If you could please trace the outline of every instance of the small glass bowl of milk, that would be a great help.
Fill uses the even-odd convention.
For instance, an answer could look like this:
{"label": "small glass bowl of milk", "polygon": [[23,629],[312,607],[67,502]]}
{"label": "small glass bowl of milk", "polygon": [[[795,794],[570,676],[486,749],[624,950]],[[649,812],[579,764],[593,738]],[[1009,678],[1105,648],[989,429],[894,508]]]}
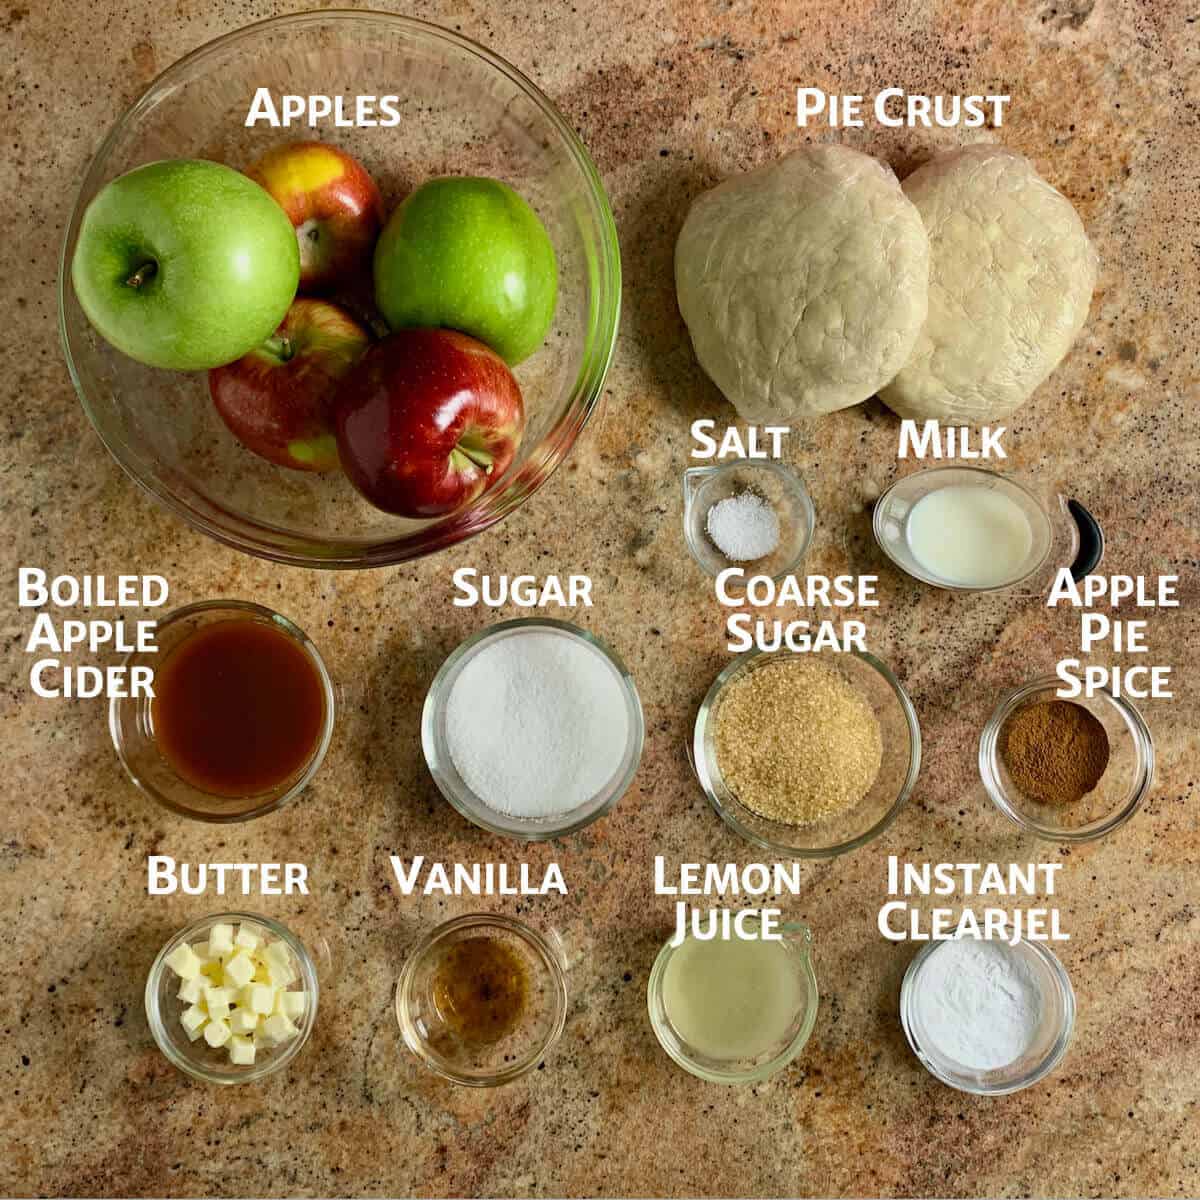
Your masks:
{"label": "small glass bowl of milk", "polygon": [[1050,562],[1070,564],[1077,556],[1079,534],[1062,498],[1058,498],[1063,517],[1055,521],[1047,501],[1018,481],[982,468],[950,466],[921,471],[898,480],[877,501],[873,516],[874,537],[887,557],[905,573],[932,586],[957,591],[999,591],[1030,583]]}

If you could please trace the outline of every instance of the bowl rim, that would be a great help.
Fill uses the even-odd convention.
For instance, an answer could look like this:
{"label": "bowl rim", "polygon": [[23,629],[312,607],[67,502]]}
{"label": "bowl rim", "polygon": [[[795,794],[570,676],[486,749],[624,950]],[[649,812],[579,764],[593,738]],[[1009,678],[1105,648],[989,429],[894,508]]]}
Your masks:
{"label": "bowl rim", "polygon": [[[422,707],[420,740],[425,763],[442,797],[468,822],[493,834],[525,842],[546,842],[573,834],[611,812],[630,787],[640,766],[645,740],[644,712],[634,678],[619,656],[600,638],[568,621],[544,617],[511,619],[486,627],[467,637],[446,657],[430,685]],[[489,639],[530,630],[541,630],[581,640],[602,655],[618,674],[630,719],[630,731],[626,749],[631,761],[615,781],[612,793],[603,804],[580,813],[581,806],[564,815],[558,825],[551,819],[536,821],[509,816],[487,806],[454,771],[452,777],[444,768],[443,761],[454,768],[447,746],[442,754],[439,720],[449,696],[447,689],[452,674]],[[580,815],[568,821],[573,812]]]}
{"label": "bowl rim", "polygon": [[[784,856],[802,859],[829,859],[862,847],[887,830],[910,799],[919,774],[921,759],[921,736],[916,710],[904,687],[886,664],[872,653],[851,648],[843,653],[851,655],[880,675],[897,699],[909,733],[910,758],[908,768],[896,796],[888,809],[873,826],[853,838],[829,847],[815,848],[799,848],[765,838],[742,823],[735,812],[722,802],[710,777],[704,746],[704,737],[708,720],[723,689],[736,678],[747,671],[766,665],[767,661],[798,656],[798,652],[785,649],[766,651],[758,649],[742,652],[721,670],[709,688],[697,712],[691,742],[685,745],[695,775],[710,804],[730,828],[750,844]],[[836,658],[838,653],[821,651],[816,655],[827,654]]]}
{"label": "bowl rim", "polygon": [[[393,1009],[404,1043],[419,1061],[435,1074],[463,1086],[486,1088],[506,1084],[532,1071],[558,1042],[565,1028],[569,1000],[564,962],[551,941],[525,922],[501,913],[477,913],[463,914],[440,923],[422,937],[410,950],[395,986]],[[426,1046],[417,1032],[409,1011],[409,997],[418,968],[430,952],[442,941],[460,930],[498,928],[522,940],[544,965],[550,980],[554,1014],[545,1036],[529,1054],[504,1068],[487,1074],[471,1073],[457,1070],[452,1063]]]}
{"label": "bowl rim", "polygon": [[[1005,693],[983,727],[978,743],[977,764],[984,789],[995,806],[1008,820],[1026,832],[1048,841],[1060,843],[1082,843],[1099,839],[1121,827],[1135,815],[1152,789],[1155,771],[1155,753],[1152,735],[1140,711],[1128,698],[1103,689],[1090,697],[1059,698],[1056,692],[1063,682],[1056,674],[1039,676]],[[1076,828],[1064,828],[1037,821],[1022,811],[1020,805],[1004,786],[998,769],[1000,734],[1008,719],[1035,696],[1048,691],[1054,693],[1053,698],[1087,706],[1089,701],[1111,706],[1121,718],[1133,744],[1136,758],[1134,776],[1125,799],[1107,815]]]}
{"label": "bowl rim", "polygon": [[[615,221],[600,175],[582,140],[555,104],[523,73],[505,59],[464,35],[416,18],[381,11],[337,8],[281,15],[248,24],[203,43],[161,71],[115,121],[84,169],[59,250],[57,290],[59,339],[72,383],[89,422],[110,454],[135,484],[170,512],[223,545],[270,561],[318,569],[358,569],[397,564],[449,548],[499,523],[540,489],[562,464],[603,398],[604,384],[615,353],[620,318],[622,278],[619,241]],[[71,288],[69,258],[87,207],[83,202],[102,186],[107,160],[119,138],[153,104],[174,79],[238,41],[271,32],[313,25],[383,23],[417,38],[446,43],[483,61],[526,96],[551,125],[584,181],[597,240],[594,260],[589,261],[589,327],[569,404],[537,448],[542,452],[520,464],[503,490],[489,489],[479,500],[422,529],[401,536],[375,541],[342,537],[325,540],[307,537],[274,523],[246,517],[207,497],[207,510],[196,507],[138,469],[142,462],[102,420],[90,402],[72,352],[67,312]],[[222,523],[221,517],[230,518],[244,529]]]}
{"label": "bowl rim", "polygon": [[[130,763],[120,718],[124,707],[138,702],[127,696],[111,697],[108,708],[108,728],[113,747],[126,775],[138,790],[175,814],[209,824],[234,824],[249,821],[276,811],[299,796],[312,781],[322,765],[332,742],[337,716],[337,688],[319,649],[303,630],[286,616],[258,603],[234,599],[216,599],[192,603],[172,610],[155,622],[155,634],[163,627],[202,614],[226,611],[230,620],[255,619],[277,628],[298,644],[318,673],[325,709],[320,731],[311,759],[288,787],[272,800],[238,812],[204,812],[177,802],[139,775]],[[133,650],[120,660],[123,667],[130,666],[141,652]]]}
{"label": "bowl rim", "polygon": [[[315,963],[303,941],[281,922],[261,914],[239,911],[230,911],[211,914],[195,919],[167,939],[156,956],[148,973],[144,990],[144,1007],[151,1034],[160,1051],[176,1068],[198,1080],[224,1086],[256,1082],[280,1070],[294,1059],[307,1043],[315,1026],[319,999],[319,981]],[[200,931],[220,922],[235,924],[249,923],[261,926],[277,939],[285,942],[297,959],[305,990],[310,993],[300,1033],[283,1047],[282,1051],[246,1069],[211,1067],[193,1061],[177,1049],[165,1032],[166,1017],[158,1002],[158,984],[167,968],[165,959],[181,943],[195,938]]]}
{"label": "bowl rim", "polygon": [[985,1082],[982,1077],[996,1072],[988,1071],[965,1075],[953,1072],[921,1048],[915,1032],[915,1012],[917,985],[921,970],[935,952],[949,941],[958,939],[944,938],[927,942],[909,963],[901,983],[899,1008],[902,1028],[911,1050],[924,1067],[940,1082],[959,1091],[981,1096],[1003,1096],[1023,1090],[1042,1080],[1060,1064],[1068,1049],[1073,1036],[1076,1018],[1076,999],[1069,975],[1058,956],[1043,942],[1020,938],[1019,943],[1040,959],[1047,969],[1062,1002],[1062,1025],[1043,1059],[1023,1075],[1001,1082]]}
{"label": "bowl rim", "polygon": [[[942,591],[965,594],[982,594],[1010,592],[1027,583],[1044,570],[1054,551],[1054,520],[1043,497],[1020,479],[985,467],[949,463],[937,466],[921,468],[896,479],[879,495],[872,508],[872,533],[877,547],[894,568],[909,578]],[[888,497],[916,478],[946,473],[952,471],[983,476],[1014,488],[1030,499],[1044,516],[1050,535],[1045,552],[1037,563],[1019,577],[1000,584],[980,586],[950,582],[913,568],[920,566],[915,561],[912,567],[902,563],[894,556],[882,534],[884,504]]]}
{"label": "bowl rim", "polygon": [[781,1071],[797,1058],[807,1045],[815,1027],[820,1005],[820,993],[812,956],[813,934],[811,928],[802,921],[785,921],[780,928],[783,933],[790,935],[785,941],[803,940],[804,946],[801,956],[800,971],[805,983],[807,1004],[805,1018],[791,1040],[769,1060],[745,1071],[711,1069],[689,1058],[682,1050],[683,1039],[676,1033],[667,1016],[662,994],[663,980],[671,958],[680,947],[672,944],[673,939],[668,939],[660,948],[653,963],[647,985],[647,1011],[652,1030],[661,1048],[675,1064],[690,1074],[707,1082],[731,1086],[754,1084],[761,1082]]}

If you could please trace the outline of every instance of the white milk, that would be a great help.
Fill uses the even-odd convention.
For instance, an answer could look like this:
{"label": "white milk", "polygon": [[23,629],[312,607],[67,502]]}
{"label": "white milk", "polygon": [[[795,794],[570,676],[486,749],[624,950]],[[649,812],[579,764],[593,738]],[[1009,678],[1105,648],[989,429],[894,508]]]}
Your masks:
{"label": "white milk", "polygon": [[910,553],[928,574],[948,583],[970,587],[993,587],[1016,581],[1024,572],[1033,543],[1032,528],[1020,505],[997,489],[966,485],[950,485],[926,494],[912,507],[904,527]]}

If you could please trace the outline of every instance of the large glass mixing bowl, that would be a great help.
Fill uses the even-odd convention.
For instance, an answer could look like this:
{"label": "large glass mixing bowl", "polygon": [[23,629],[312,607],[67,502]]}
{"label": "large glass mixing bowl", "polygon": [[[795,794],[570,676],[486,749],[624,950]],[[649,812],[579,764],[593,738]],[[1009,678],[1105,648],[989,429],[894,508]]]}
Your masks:
{"label": "large glass mixing bowl", "polygon": [[[113,127],[87,170],[67,232],[59,270],[60,326],[68,365],[85,410],[111,454],[137,482],[170,509],[221,542],[277,561],[330,568],[384,565],[435,552],[486,529],[524,503],[565,457],[600,399],[615,340],[620,307],[620,259],[612,213],[594,165],[567,121],[528,79],[500,58],[465,38],[422,22],[382,13],[331,11],[271,19],[219,38],[182,59],[162,74]],[[315,137],[333,142],[359,159],[378,181],[390,210],[408,191],[430,177],[449,174],[499,177],[525,197],[539,214],[554,244],[560,274],[557,313],[541,349],[514,369],[526,400],[527,428],[518,456],[506,475],[476,501],[445,517],[422,521],[393,517],[370,506],[339,472],[323,475],[279,468],[244,449],[222,424],[209,398],[204,372],[179,373],[145,367],[108,346],[89,326],[71,286],[69,270],[85,208],[103,185],[142,163],[173,157],[203,157],[243,169],[268,148],[291,139]],[[397,127],[344,128],[323,120],[315,129],[244,125],[257,90],[266,86],[278,106],[281,95],[343,95],[352,113],[355,95],[397,95],[401,121]]]}

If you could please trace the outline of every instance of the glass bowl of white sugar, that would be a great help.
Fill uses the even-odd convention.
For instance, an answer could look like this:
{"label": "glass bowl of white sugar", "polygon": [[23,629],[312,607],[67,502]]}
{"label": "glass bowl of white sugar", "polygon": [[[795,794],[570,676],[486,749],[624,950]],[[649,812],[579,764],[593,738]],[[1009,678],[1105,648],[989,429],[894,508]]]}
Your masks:
{"label": "glass bowl of white sugar", "polygon": [[422,745],[427,765],[441,794],[465,819],[493,833],[528,841],[545,841],[575,832],[607,813],[631,784],[641,758],[645,721],[635,683],[622,662],[600,639],[567,622],[542,618],[505,621],[468,638],[446,659],[428,691],[422,714]]}
{"label": "glass bowl of white sugar", "polygon": [[802,479],[789,465],[771,461],[740,458],[713,466],[690,468],[683,475],[685,540],[694,559],[707,574],[715,578],[728,567],[742,566],[756,574],[765,574],[777,580],[793,572],[805,558],[815,527],[815,507]]}
{"label": "glass bowl of white sugar", "polygon": [[1042,942],[986,940],[966,937],[928,942],[910,963],[901,985],[900,1018],[911,1048],[930,1073],[948,1086],[977,1095],[1006,1095],[1038,1083],[1060,1063],[1068,1047],[1075,1023],[1075,998],[1068,974],[1057,956]]}

